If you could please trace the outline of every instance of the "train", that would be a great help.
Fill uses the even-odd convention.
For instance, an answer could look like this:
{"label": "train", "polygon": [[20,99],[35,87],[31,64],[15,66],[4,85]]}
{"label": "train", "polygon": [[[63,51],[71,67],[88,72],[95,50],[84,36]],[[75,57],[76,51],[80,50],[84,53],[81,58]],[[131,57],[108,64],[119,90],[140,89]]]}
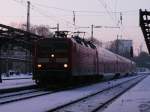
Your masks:
{"label": "train", "polygon": [[64,32],[59,32],[61,31],[57,32],[55,36],[51,38],[43,38],[36,41],[33,45],[33,50],[32,54],[33,58],[33,78],[37,84],[65,82],[69,81],[84,80],[84,79],[88,80],[101,79],[105,77],[117,77],[125,75],[129,75],[129,73],[133,72],[136,66],[135,62],[132,61],[126,58],[119,55],[113,53],[101,47],[94,44],[90,41],[86,40],[82,38],[78,35],[67,37],[67,34]]}

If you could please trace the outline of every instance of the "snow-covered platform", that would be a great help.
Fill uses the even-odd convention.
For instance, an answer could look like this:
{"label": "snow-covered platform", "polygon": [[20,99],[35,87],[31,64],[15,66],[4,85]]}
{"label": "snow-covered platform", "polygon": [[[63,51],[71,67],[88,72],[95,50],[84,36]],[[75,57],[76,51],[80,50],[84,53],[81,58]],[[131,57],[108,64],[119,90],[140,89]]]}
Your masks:
{"label": "snow-covered platform", "polygon": [[0,91],[3,90],[17,88],[25,87],[30,86],[36,85],[34,81],[32,80],[32,76],[28,75],[20,75],[18,76],[4,77],[2,77],[2,83],[0,83]]}
{"label": "snow-covered platform", "polygon": [[139,83],[134,87],[127,92],[121,96],[115,101],[106,108],[103,112],[150,112],[150,74],[149,76]]}

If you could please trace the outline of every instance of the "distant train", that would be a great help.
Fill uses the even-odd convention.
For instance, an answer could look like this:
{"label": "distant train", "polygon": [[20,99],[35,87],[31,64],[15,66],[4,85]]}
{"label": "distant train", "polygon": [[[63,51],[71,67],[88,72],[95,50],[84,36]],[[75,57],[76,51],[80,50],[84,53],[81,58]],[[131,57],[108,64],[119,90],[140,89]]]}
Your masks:
{"label": "distant train", "polygon": [[55,83],[59,82],[75,80],[90,79],[90,80],[99,78],[108,77],[116,77],[127,74],[131,73],[135,68],[136,64],[132,61],[128,59],[113,53],[105,49],[95,45],[91,42],[81,38],[78,36],[73,36],[69,38],[64,34],[66,33],[59,32],[59,36],[57,35],[56,37],[50,38],[44,38],[39,40],[34,43],[33,52],[33,79],[35,80],[37,84],[50,83]]}

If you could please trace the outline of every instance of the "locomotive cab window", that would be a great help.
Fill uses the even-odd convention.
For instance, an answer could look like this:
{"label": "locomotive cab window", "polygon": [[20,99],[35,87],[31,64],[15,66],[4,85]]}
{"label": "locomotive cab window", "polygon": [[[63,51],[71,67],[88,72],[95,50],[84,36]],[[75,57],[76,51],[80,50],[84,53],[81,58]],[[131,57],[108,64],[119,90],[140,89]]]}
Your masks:
{"label": "locomotive cab window", "polygon": [[48,55],[48,52],[53,54],[51,54],[51,57],[54,57],[54,54],[52,53],[67,53],[68,51],[68,44],[64,42],[51,42],[47,44],[45,43],[46,44],[43,43],[42,45],[42,43],[38,45],[37,50],[37,54],[42,56],[43,54],[43,56]]}

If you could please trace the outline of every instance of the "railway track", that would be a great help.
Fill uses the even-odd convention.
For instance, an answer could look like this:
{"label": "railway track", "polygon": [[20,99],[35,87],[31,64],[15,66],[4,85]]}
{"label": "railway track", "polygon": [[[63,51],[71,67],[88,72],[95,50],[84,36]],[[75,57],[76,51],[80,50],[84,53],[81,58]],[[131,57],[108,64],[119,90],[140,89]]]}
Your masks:
{"label": "railway track", "polygon": [[4,88],[0,89],[0,95],[3,94],[11,93],[16,92],[22,91],[26,90],[38,88],[37,87],[34,83],[33,85],[23,86],[10,88]]}
{"label": "railway track", "polygon": [[[123,81],[120,81],[123,79],[117,81],[117,84],[114,84],[114,86],[109,86],[102,88],[98,91],[91,94],[87,95],[84,97],[77,99],[73,100],[75,101],[65,103],[57,107],[54,107],[47,111],[50,112],[64,112],[68,111],[75,112],[96,112],[94,111],[86,111],[88,110],[81,111],[83,107],[84,108],[88,108],[86,109],[91,110],[96,109],[101,106],[103,107],[105,104],[106,103],[110,102],[113,99],[122,93],[122,91],[124,91],[128,89],[132,84],[132,86],[144,78],[145,77],[137,76],[136,77],[132,77]],[[80,87],[70,88],[70,87],[66,89],[63,88],[54,90],[46,89],[33,88],[28,90],[24,90],[15,92],[7,93],[0,94],[0,105],[11,103],[15,102],[20,101],[31,99],[35,97],[47,95],[51,96],[52,93],[53,95],[58,92],[59,94],[59,92],[67,90],[71,91]],[[113,92],[109,92],[109,90],[113,90],[114,91],[113,93],[115,93],[117,91],[113,88],[123,88],[123,84],[127,84],[131,85],[125,89],[123,89],[120,93],[116,93],[114,98],[114,94],[111,98],[108,98],[106,96],[108,96],[110,95],[107,93],[111,93]],[[107,98],[104,99],[106,100],[98,100],[98,102],[96,102],[97,100],[103,98],[104,96],[100,96],[103,94],[107,95],[105,96]],[[75,107],[78,111],[74,110]],[[97,103],[95,104],[91,103],[93,102]],[[88,103],[89,101],[89,105]],[[96,98],[97,97],[99,98]]]}
{"label": "railway track", "polygon": [[82,98],[68,103],[57,107],[49,110],[48,112],[96,112],[98,111],[106,105],[108,104],[119,96],[132,87],[146,77],[147,76],[141,76],[128,80],[116,85],[109,88],[104,89],[93,94],[86,96]]}
{"label": "railway track", "polygon": [[0,94],[0,105],[9,103],[13,102],[27,99],[40,96],[53,93],[52,91],[47,91],[43,89],[31,89],[29,90],[24,90],[16,92],[6,93],[4,94]]}
{"label": "railway track", "polygon": [[39,87],[35,85],[30,87],[31,86],[27,87],[23,87],[10,89],[7,90],[3,89],[0,91],[1,92],[0,97],[0,105],[14,102],[23,100],[36,97],[45,95],[50,94],[61,91],[66,90],[70,90],[81,87],[87,86],[89,84],[80,84],[82,85],[69,86],[63,85],[60,87],[56,87],[59,85],[55,86],[57,85],[48,86],[47,88],[37,88]]}

